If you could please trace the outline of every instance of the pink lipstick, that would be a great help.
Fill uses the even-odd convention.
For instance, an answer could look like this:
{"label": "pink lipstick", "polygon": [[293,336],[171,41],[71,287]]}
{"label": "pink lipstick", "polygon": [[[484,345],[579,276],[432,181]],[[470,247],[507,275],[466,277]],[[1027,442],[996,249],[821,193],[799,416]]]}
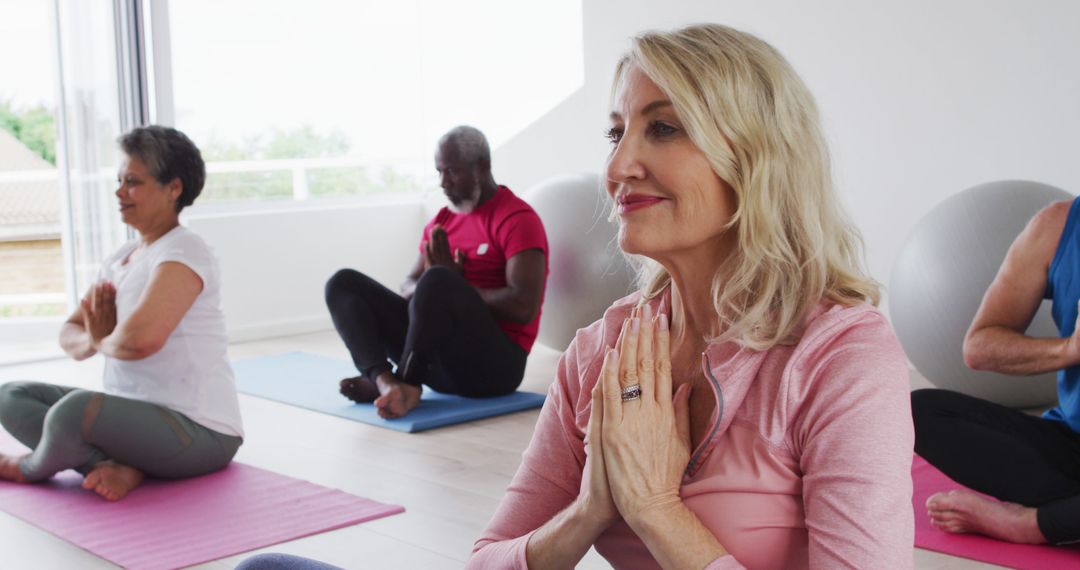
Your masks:
{"label": "pink lipstick", "polygon": [[665,200],[664,198],[642,194],[627,194],[617,198],[617,210],[620,215],[626,214],[633,211],[643,209],[659,203]]}

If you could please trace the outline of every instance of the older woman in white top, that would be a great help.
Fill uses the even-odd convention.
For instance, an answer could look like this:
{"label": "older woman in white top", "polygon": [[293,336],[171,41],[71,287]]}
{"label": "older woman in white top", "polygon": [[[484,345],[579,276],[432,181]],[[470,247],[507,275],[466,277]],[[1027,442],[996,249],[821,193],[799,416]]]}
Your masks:
{"label": "older woman in white top", "polygon": [[140,484],[144,476],[181,479],[213,472],[227,465],[241,445],[243,434],[233,375],[227,359],[225,326],[220,299],[220,273],[215,255],[202,239],[179,224],[178,213],[197,198],[205,180],[205,166],[198,149],[183,133],[171,128],[154,126],[134,129],[119,140],[126,158],[119,171],[118,205],[123,220],[139,234],[102,263],[100,278],[66,322],[59,337],[63,349],[77,361],[102,353],[106,359],[103,393],[41,383],[15,382],[0,386],[0,424],[33,452],[22,456],[0,455],[0,478],[25,483],[45,480],[58,472],[72,467],[85,475],[83,486],[110,500],[118,500]]}

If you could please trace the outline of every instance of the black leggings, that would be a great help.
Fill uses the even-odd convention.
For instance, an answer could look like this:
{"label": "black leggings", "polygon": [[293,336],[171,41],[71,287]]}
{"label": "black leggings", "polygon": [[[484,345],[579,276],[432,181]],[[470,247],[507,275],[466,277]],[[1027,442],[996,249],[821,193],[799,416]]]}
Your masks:
{"label": "black leggings", "polygon": [[369,277],[351,269],[343,269],[334,274],[326,284],[326,302],[337,330],[350,352],[354,363],[363,376],[373,380],[381,373],[392,370],[390,363],[397,364],[396,373],[400,380],[415,386],[426,385],[439,392],[477,398],[500,396],[515,392],[522,379],[528,353],[501,330],[477,290],[458,273],[448,268],[434,267],[425,271],[417,283],[412,299],[407,301]]}
{"label": "black leggings", "polygon": [[1002,500],[1037,508],[1037,520],[1042,534],[1052,544],[1080,542],[1080,436],[1064,423],[1033,416],[987,401],[947,390],[924,389],[912,392],[912,407],[916,436],[915,451],[952,479],[970,488]]}

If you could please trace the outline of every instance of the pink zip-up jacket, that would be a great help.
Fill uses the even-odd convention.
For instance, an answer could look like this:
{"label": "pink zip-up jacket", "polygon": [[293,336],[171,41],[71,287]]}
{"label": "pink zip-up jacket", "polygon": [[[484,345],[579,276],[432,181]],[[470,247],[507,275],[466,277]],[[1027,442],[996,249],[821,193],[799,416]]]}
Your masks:
{"label": "pink zip-up jacket", "polygon": [[[908,369],[905,354],[883,315],[870,305],[849,307],[822,302],[802,324],[799,343],[758,352],[729,343],[708,346],[702,364],[717,401],[706,436],[692,454],[679,491],[682,499],[729,553],[709,564],[707,569],[762,568],[873,568],[904,569],[913,567],[913,524],[911,466],[914,438],[910,409]],[[614,346],[622,323],[639,298],[637,292],[615,303],[600,320],[579,332],[559,362],[558,371],[521,464],[491,522],[476,543],[468,568],[526,568],[526,546],[533,532],[574,501],[583,485],[582,474],[589,449],[584,440],[591,412],[591,391],[598,379],[605,349]],[[598,537],[594,548],[616,568],[658,568],[658,563],[626,523],[620,520]],[[670,305],[670,291],[650,301],[655,314]]]}

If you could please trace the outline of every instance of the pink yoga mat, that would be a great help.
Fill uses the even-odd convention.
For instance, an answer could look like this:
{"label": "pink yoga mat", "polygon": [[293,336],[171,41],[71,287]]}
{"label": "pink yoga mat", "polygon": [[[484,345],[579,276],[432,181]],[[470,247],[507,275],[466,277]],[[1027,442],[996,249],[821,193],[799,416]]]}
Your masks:
{"label": "pink yoga mat", "polygon": [[[177,481],[147,481],[120,502],[111,503],[80,487],[81,477],[70,470],[41,485],[22,485],[0,481],[0,509],[118,565],[138,569],[178,568],[201,563],[402,512],[403,507],[381,503],[235,462],[222,471],[202,477]],[[25,453],[25,449],[0,428],[0,452]]]}
{"label": "pink yoga mat", "polygon": [[925,505],[928,498],[938,492],[965,488],[949,478],[916,454],[913,461],[912,474],[914,484],[913,503],[915,518],[915,546],[921,548],[979,561],[1021,569],[1080,568],[1080,548],[1073,546],[1041,546],[1013,544],[978,535],[947,533],[932,527]]}

